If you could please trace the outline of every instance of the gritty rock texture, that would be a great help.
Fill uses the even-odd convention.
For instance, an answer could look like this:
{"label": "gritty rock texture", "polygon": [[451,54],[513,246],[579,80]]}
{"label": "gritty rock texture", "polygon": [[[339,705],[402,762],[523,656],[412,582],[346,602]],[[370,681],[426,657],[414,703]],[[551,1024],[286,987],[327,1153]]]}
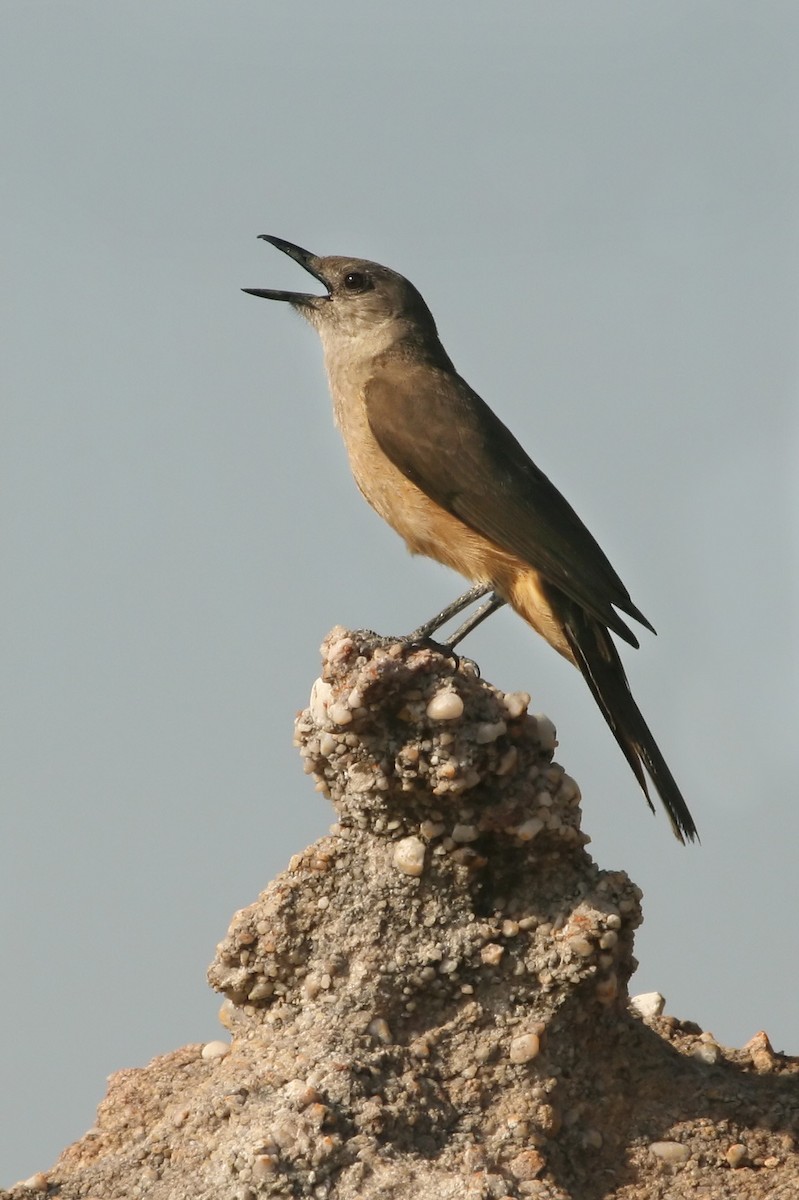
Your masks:
{"label": "gritty rock texture", "polygon": [[2,1195],[171,1200],[256,1200],[260,1197],[317,1197],[321,1200],[500,1200],[525,1197],[560,1200],[799,1197],[799,1067],[773,1051],[764,1033],[739,1052],[726,1050],[696,1026],[661,1016],[661,997],[628,1008],[634,930],[641,920],[639,891],[622,872],[602,872],[586,853],[576,784],[552,759],[556,734],[549,719],[529,715],[527,695],[501,693],[480,679],[473,664],[437,652],[336,628],[323,645],[323,672],[295,729],[305,769],[338,810],[332,832],[296,858],[253,904],[236,914],[209,970],[210,983],[225,997],[220,1016],[231,1038],[181,1050],[113,1077],[94,1129],[65,1151],[54,1168]]}

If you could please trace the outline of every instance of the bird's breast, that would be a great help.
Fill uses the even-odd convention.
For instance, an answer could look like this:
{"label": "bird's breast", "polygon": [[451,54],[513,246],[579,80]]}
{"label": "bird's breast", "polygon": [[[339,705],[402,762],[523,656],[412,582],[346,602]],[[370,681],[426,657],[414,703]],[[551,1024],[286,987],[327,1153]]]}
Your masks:
{"label": "bird's breast", "polygon": [[363,383],[329,372],[336,422],[343,436],[352,472],[360,491],[375,510],[404,540],[411,553],[430,557],[476,581],[490,583],[508,576],[510,567],[518,561],[435,502],[391,461],[378,444],[368,420]]}

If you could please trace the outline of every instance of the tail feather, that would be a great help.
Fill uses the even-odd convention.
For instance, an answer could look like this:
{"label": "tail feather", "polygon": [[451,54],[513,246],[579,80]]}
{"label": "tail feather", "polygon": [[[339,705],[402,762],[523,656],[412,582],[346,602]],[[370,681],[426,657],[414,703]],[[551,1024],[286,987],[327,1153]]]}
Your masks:
{"label": "tail feather", "polygon": [[685,801],[631,693],[624,669],[616,647],[607,629],[596,620],[570,601],[566,601],[568,608],[563,628],[575,660],[644,793],[650,808],[654,811],[643,767],[648,774],[670,819],[673,831],[681,842],[699,839],[696,826]]}

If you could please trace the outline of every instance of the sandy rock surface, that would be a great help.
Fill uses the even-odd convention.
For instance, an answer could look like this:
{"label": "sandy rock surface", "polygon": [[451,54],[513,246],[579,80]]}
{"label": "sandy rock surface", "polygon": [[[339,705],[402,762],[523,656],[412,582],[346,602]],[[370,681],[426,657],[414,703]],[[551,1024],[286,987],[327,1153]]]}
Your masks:
{"label": "sandy rock surface", "polygon": [[624,873],[600,871],[585,851],[577,784],[552,759],[556,736],[550,720],[528,714],[529,696],[502,693],[481,680],[470,661],[336,628],[323,645],[323,670],[295,732],[304,767],[338,811],[331,833],[296,857],[256,901],[236,914],[209,970],[209,981],[223,996],[220,1040],[183,1049],[113,1076],[93,1129],[64,1152],[55,1166],[1,1196],[104,1200],[256,1200],[260,1197],[317,1197],[321,1200],[503,1200],[530,1196],[542,1200],[799,1198],[799,1068],[759,1034],[742,1050],[728,1051],[696,1026],[659,1015],[663,1002],[648,995],[634,1010],[627,1004],[641,894]]}

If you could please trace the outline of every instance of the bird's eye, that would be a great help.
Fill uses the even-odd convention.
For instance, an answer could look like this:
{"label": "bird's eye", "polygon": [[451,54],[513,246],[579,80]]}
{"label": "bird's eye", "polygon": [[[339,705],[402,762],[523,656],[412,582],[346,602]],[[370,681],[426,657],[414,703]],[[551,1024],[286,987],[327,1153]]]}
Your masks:
{"label": "bird's eye", "polygon": [[368,290],[371,285],[369,278],[366,274],[356,271],[347,273],[343,281],[345,289],[353,293],[362,292]]}

